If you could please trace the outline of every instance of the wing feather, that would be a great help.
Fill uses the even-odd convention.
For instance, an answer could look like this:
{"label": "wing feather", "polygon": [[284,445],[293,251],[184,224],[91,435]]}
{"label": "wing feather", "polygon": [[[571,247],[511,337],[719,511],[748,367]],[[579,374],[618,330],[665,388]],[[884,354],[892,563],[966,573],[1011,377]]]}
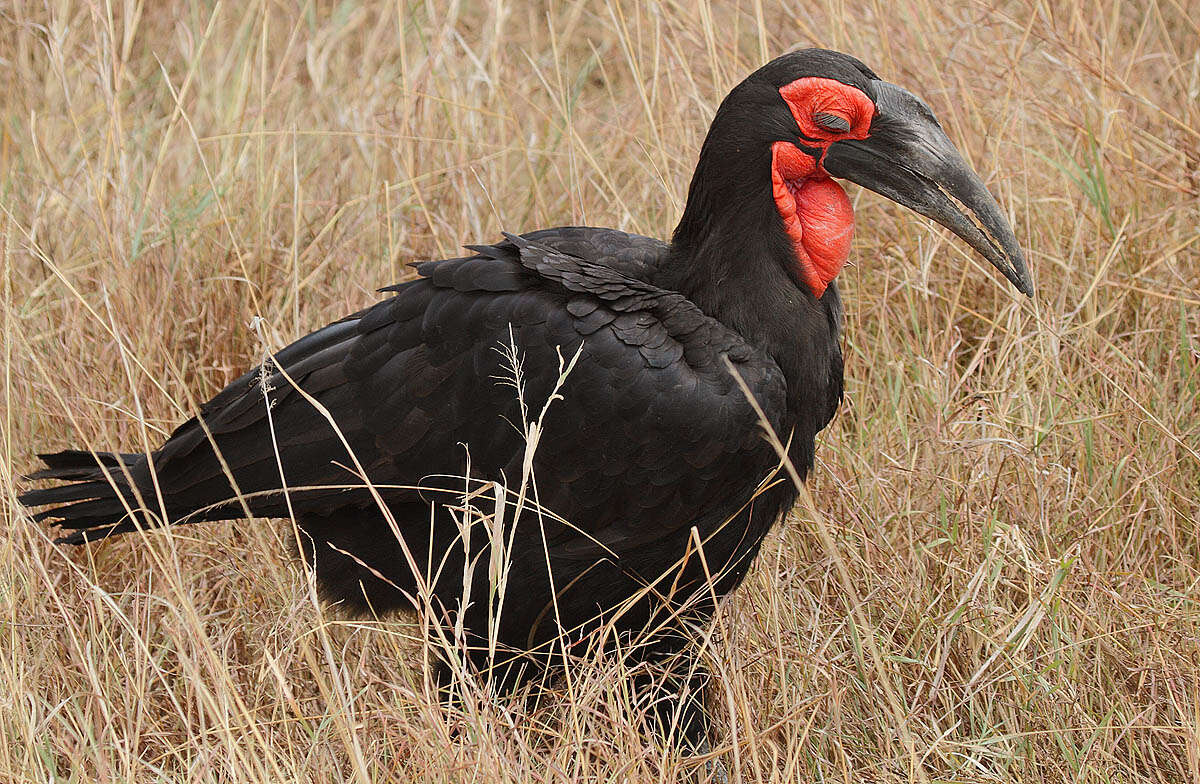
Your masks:
{"label": "wing feather", "polygon": [[[150,490],[149,470],[156,470],[171,519],[213,519],[242,515],[237,493],[255,495],[249,507],[256,514],[283,514],[281,469],[288,485],[338,488],[355,481],[343,437],[376,484],[409,485],[466,471],[491,479],[520,477],[524,450],[522,411],[539,412],[560,376],[560,357],[581,354],[547,415],[535,463],[540,502],[587,532],[548,523],[556,558],[588,560],[615,543],[642,546],[692,526],[698,509],[716,518],[734,512],[773,465],[773,454],[761,437],[756,416],[727,372],[725,361],[732,360],[766,412],[777,417],[784,409],[785,383],[775,363],[679,294],[656,288],[645,274],[666,250],[663,243],[614,231],[567,228],[470,248],[474,256],[416,264],[421,278],[386,289],[394,296],[293,343],[228,386],[171,435],[150,463],[131,461],[135,488]],[[52,458],[42,476],[83,480],[69,490],[32,492],[28,501],[67,504],[41,513],[82,531],[129,530],[118,500],[132,501],[130,486],[105,495],[100,475],[63,458],[57,468]],[[369,503],[362,494],[326,491],[292,495],[293,508],[322,515],[338,505]],[[506,352],[511,342],[518,353],[526,408],[521,409]],[[341,436],[308,398],[316,399],[335,421]]]}

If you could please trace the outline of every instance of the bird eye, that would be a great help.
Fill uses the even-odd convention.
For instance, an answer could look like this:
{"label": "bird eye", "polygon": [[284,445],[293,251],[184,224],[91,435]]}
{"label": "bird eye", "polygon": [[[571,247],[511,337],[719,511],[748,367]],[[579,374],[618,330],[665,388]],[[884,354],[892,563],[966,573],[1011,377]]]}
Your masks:
{"label": "bird eye", "polygon": [[813,121],[816,125],[825,130],[836,133],[844,133],[850,131],[850,121],[839,115],[826,112],[816,112],[813,116]]}

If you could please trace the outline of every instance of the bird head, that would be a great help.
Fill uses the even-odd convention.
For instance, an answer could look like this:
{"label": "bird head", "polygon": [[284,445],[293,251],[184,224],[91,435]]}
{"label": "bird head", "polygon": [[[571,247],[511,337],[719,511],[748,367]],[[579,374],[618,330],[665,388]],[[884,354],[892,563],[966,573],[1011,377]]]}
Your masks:
{"label": "bird head", "polygon": [[[757,194],[768,189],[794,258],[792,275],[819,299],[848,257],[854,214],[844,191],[832,178],[846,179],[899,203],[950,229],[996,268],[1021,292],[1032,297],[1032,283],[1018,243],[998,204],[955,147],[927,105],[907,90],[882,80],[856,58],[828,50],[810,49],[786,54],[761,67],[730,93],[714,118],[689,199],[689,206],[702,174],[710,180],[727,176],[745,182],[747,165],[762,174],[753,178],[758,193],[732,192],[708,194],[708,203],[762,198]],[[761,181],[769,166],[770,185]]]}

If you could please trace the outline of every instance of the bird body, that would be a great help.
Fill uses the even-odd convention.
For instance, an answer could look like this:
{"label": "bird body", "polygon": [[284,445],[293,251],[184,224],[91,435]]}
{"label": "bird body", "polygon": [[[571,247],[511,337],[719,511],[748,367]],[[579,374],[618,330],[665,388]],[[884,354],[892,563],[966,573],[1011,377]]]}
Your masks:
{"label": "bird body", "polygon": [[[41,477],[81,479],[72,508],[58,507],[37,515],[63,517],[73,543],[167,521],[198,522],[244,516],[295,516],[325,596],[357,612],[383,612],[412,605],[420,580],[440,570],[437,589],[450,611],[459,600],[467,556],[454,523],[439,520],[429,540],[429,495],[449,504],[464,488],[463,478],[520,480],[527,449],[525,421],[550,397],[567,362],[578,353],[545,416],[532,467],[539,504],[555,516],[524,515],[511,547],[508,590],[519,596],[553,596],[549,583],[572,588],[556,598],[560,621],[534,628],[533,618],[547,618],[545,602],[508,610],[500,643],[520,649],[548,642],[564,630],[582,630],[646,586],[670,581],[682,602],[705,583],[698,558],[677,564],[696,535],[722,594],[736,586],[766,530],[794,498],[794,487],[782,484],[751,502],[755,489],[780,462],[730,369],[746,384],[776,432],[790,433],[811,401],[828,413],[797,434],[794,461],[805,472],[811,463],[813,437],[841,397],[836,320],[824,314],[826,362],[812,362],[792,340],[791,378],[771,356],[679,294],[658,286],[671,252],[669,244],[608,229],[568,226],[475,248],[474,256],[417,264],[421,278],[392,287],[392,297],[301,339],[232,383],[175,432],[154,455],[107,456],[119,497],[89,452],[62,453]],[[392,537],[360,470],[395,516],[404,537]],[[29,504],[64,500],[61,487],[26,494]],[[106,528],[123,517],[133,487],[147,510]],[[161,510],[155,498],[151,465],[162,496]],[[472,596],[468,602],[483,612],[487,601]]]}
{"label": "bird body", "polygon": [[[654,660],[679,651],[724,595],[738,586],[767,531],[795,501],[795,485],[778,477],[781,457],[763,429],[778,436],[801,478],[812,468],[816,434],[830,421],[842,396],[841,299],[834,279],[848,252],[854,217],[834,173],[896,198],[953,229],[1025,291],[1029,278],[1006,223],[915,97],[883,82],[854,58],[812,49],[773,60],[732,91],[718,110],[700,156],[683,215],[670,243],[608,229],[567,226],[470,247],[468,257],[417,263],[418,278],[389,288],[389,298],[296,341],[226,387],[150,455],[69,451],[43,457],[48,467],[32,477],[70,482],[22,495],[27,506],[51,505],[34,518],[57,520],[73,544],[153,525],[259,516],[292,518],[325,597],[357,613],[381,613],[428,602],[440,621],[465,628],[471,664],[510,685],[541,671],[556,652],[603,628],[623,640],[644,636],[643,655]],[[482,491],[501,503],[494,532],[465,531],[459,506]],[[681,732],[693,742],[704,735],[703,710],[685,709]],[[899,156],[898,149],[914,157],[895,169],[860,165],[867,156]],[[497,596],[493,554],[499,549],[505,561],[504,596]],[[943,190],[968,204],[983,230],[956,211]],[[876,107],[885,102],[900,108],[885,118]],[[911,195],[896,184],[916,177]],[[530,499],[518,517],[514,498]]]}

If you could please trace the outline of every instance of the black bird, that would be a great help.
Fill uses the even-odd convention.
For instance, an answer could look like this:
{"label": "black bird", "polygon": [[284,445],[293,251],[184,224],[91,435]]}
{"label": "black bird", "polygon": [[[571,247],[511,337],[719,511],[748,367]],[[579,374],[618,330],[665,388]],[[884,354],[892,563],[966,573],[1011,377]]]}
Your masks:
{"label": "black bird", "polygon": [[[150,526],[252,517],[293,517],[325,598],[354,612],[375,614],[422,605],[465,630],[466,661],[505,689],[523,683],[580,642],[601,636],[641,662],[688,661],[688,639],[743,578],[767,531],[795,501],[796,487],[776,478],[780,460],[734,374],[744,383],[802,477],[813,467],[814,436],[830,421],[842,397],[841,302],[834,279],[847,257],[853,226],[851,204],[833,177],[847,179],[924,214],[956,233],[1027,296],[1033,289],[1020,249],[1000,209],[921,100],[845,54],[813,49],[783,55],[755,71],[722,101],[703,145],[684,211],[670,243],[604,228],[556,227],[470,248],[470,256],[416,264],[419,278],[387,288],[391,297],[296,341],[229,385],[149,455],[72,450],[40,456],[47,466],[30,477],[67,483],[23,493],[20,500],[69,532],[58,541],[77,544]],[[664,725],[692,744],[703,743],[708,721],[697,697],[705,679],[697,666],[675,666],[656,711]],[[463,491],[484,492],[471,503],[493,510],[494,479],[507,482],[506,513],[463,533]],[[532,462],[526,464],[528,429],[556,388],[560,396],[546,408]],[[515,496],[530,474],[526,508],[515,522]],[[508,566],[502,597],[497,589],[496,553]]]}

